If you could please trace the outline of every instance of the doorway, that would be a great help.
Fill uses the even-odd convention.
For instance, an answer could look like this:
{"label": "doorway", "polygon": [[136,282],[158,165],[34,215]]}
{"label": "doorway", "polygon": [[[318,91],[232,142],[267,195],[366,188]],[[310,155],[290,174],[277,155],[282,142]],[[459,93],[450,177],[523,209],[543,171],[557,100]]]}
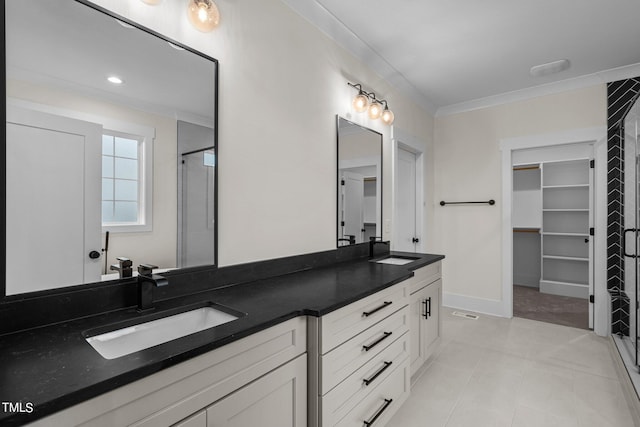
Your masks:
{"label": "doorway", "polygon": [[[513,317],[513,234],[513,166],[519,164],[535,163],[546,159],[517,159],[517,153],[526,149],[533,151],[541,151],[550,147],[592,144],[595,161],[593,191],[594,234],[591,238],[593,247],[592,268],[589,272],[592,286],[589,302],[590,324],[597,335],[606,336],[609,330],[608,311],[608,293],[606,287],[606,253],[607,217],[606,208],[607,188],[606,184],[607,158],[606,127],[576,129],[554,133],[503,139],[499,142],[502,153],[502,281],[502,317]],[[591,295],[595,296],[591,303]]]}
{"label": "doorway", "polygon": [[593,239],[590,232],[593,228],[592,202],[593,162],[593,144],[574,144],[567,146],[550,147],[543,150],[521,150],[513,153],[513,207],[512,211],[513,235],[513,312],[514,316],[585,329],[591,327],[589,301],[592,290]]}

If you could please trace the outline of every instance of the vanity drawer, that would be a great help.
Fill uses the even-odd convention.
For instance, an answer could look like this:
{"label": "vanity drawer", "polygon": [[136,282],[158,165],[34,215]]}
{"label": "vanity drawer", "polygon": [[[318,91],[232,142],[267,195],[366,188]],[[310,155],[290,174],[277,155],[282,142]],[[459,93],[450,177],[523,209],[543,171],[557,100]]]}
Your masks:
{"label": "vanity drawer", "polygon": [[320,331],[319,354],[325,354],[339,345],[360,333],[391,314],[408,304],[409,300],[409,292],[405,282],[390,287],[328,314],[320,318],[319,327]]}
{"label": "vanity drawer", "polygon": [[415,275],[407,281],[410,283],[410,293],[412,294],[416,292],[425,286],[430,284],[441,278],[441,261],[439,261],[413,271]]}
{"label": "vanity drawer", "polygon": [[[334,426],[349,413],[353,411],[357,412],[362,402],[367,400],[370,395],[387,395],[387,398],[394,398],[395,388],[389,385],[389,381],[404,385],[405,373],[403,367],[408,364],[409,348],[409,341],[408,334],[404,334],[341,383],[322,398],[322,414],[323,426]],[[393,379],[388,379],[395,376],[399,378]]]}
{"label": "vanity drawer", "polygon": [[386,425],[391,418],[408,398],[410,390],[409,360],[408,358],[398,364],[399,366],[361,401],[341,419],[334,422],[323,423],[323,426],[346,427],[362,427],[367,421],[371,427],[382,427]]}
{"label": "vanity drawer", "polygon": [[320,394],[324,395],[350,375],[372,359],[378,357],[392,343],[409,330],[409,320],[410,316],[409,305],[398,311],[346,342],[321,357]]}

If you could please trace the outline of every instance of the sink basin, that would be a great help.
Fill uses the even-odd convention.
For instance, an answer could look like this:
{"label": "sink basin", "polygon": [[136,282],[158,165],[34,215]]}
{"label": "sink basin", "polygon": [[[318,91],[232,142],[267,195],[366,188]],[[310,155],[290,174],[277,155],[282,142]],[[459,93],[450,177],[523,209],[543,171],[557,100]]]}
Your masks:
{"label": "sink basin", "polygon": [[399,265],[404,265],[412,262],[418,259],[417,257],[407,257],[391,256],[374,262],[379,263],[386,264]]}
{"label": "sink basin", "polygon": [[231,314],[229,309],[223,310],[213,305],[206,305],[197,308],[138,324],[129,325],[94,335],[90,331],[85,334],[86,340],[104,359],[113,359],[158,345],[238,319],[245,313]]}

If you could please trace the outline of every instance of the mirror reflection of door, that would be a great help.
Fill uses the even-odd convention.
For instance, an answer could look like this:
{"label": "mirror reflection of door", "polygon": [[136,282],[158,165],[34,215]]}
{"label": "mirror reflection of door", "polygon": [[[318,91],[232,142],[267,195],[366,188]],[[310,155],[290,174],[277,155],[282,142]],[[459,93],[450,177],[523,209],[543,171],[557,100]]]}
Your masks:
{"label": "mirror reflection of door", "polygon": [[7,294],[30,292],[55,288],[73,283],[95,282],[100,280],[101,266],[100,253],[101,247],[101,171],[102,125],[34,111],[8,105],[7,110],[6,166],[7,170],[6,220],[8,224],[6,238],[6,272]]}
{"label": "mirror reflection of door", "polygon": [[352,242],[362,242],[364,238],[364,211],[363,207],[364,195],[364,177],[356,173],[346,171],[342,171],[341,175],[340,216],[341,233],[339,237],[347,240],[341,240],[342,245]]}

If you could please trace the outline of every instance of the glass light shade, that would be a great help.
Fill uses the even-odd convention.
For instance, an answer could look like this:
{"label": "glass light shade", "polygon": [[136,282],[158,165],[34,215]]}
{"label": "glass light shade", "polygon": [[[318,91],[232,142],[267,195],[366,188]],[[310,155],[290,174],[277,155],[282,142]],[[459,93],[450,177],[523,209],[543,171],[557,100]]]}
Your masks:
{"label": "glass light shade", "polygon": [[219,25],[220,15],[216,4],[211,0],[189,0],[188,11],[188,17],[193,26],[200,31],[205,32],[210,32]]}
{"label": "glass light shade", "polygon": [[363,112],[367,109],[369,102],[368,104],[368,99],[364,94],[360,93],[354,98],[353,103],[353,105],[354,109],[358,112]]}
{"label": "glass light shade", "polygon": [[382,105],[377,102],[373,102],[369,107],[368,114],[371,119],[378,119],[382,114]]}
{"label": "glass light shade", "polygon": [[393,123],[394,119],[394,113],[390,110],[386,107],[382,114],[381,119],[385,124],[390,125]]}

